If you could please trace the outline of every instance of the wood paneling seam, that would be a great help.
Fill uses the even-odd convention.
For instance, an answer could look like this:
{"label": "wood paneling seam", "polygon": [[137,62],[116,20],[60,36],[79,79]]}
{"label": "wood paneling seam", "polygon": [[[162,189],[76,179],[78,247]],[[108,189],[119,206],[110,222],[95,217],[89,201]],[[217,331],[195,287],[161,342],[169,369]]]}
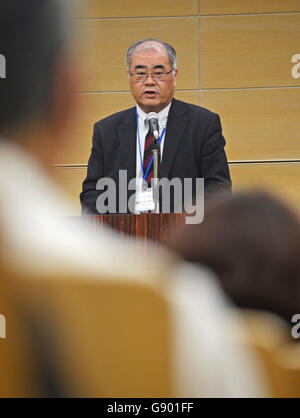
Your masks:
{"label": "wood paneling seam", "polygon": [[251,87],[232,87],[224,88],[226,87],[218,88],[211,88],[201,89],[199,90],[203,92],[210,91],[218,91],[243,90],[271,90],[290,89],[296,89],[300,88],[300,86],[294,85],[296,86],[275,86]]}
{"label": "wood paneling seam", "polygon": [[127,17],[121,17],[101,18],[73,18],[69,20],[74,21],[81,21],[85,20],[90,21],[105,21],[126,20],[132,20],[151,19],[178,19],[193,18],[197,18],[197,14],[193,15],[189,15],[173,16],[151,16]]}
{"label": "wood paneling seam", "polygon": [[299,14],[300,12],[300,11],[293,11],[291,12],[268,12],[254,13],[250,13],[230,14],[213,14],[201,15],[200,13],[200,18],[220,17],[233,17],[248,16],[275,15],[282,15]]}

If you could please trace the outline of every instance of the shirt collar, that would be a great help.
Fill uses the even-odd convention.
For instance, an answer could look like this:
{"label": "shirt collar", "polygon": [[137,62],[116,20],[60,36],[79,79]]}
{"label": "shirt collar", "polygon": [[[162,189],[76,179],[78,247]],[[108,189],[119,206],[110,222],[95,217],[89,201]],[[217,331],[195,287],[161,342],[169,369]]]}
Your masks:
{"label": "shirt collar", "polygon": [[[166,125],[167,120],[169,112],[171,105],[171,101],[168,105],[158,113],[157,112],[159,124],[160,127],[165,127]],[[139,122],[143,124],[147,129],[148,127],[147,114],[137,105],[136,105],[138,117],[139,117]]]}

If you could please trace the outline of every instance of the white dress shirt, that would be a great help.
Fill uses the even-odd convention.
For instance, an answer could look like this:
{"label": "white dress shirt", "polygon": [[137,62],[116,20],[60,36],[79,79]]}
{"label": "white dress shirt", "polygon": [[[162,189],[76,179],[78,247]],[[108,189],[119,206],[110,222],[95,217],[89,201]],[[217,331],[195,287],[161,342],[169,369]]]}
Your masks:
{"label": "white dress shirt", "polygon": [[[138,117],[138,131],[136,137],[136,168],[137,190],[139,190],[142,184],[143,176],[143,172],[142,167],[143,163],[145,140],[146,136],[149,130],[149,124],[147,120],[147,115],[137,104],[136,106]],[[158,113],[157,113],[159,125],[159,132],[161,136],[161,134],[164,128],[166,128],[168,116],[171,105],[171,102],[170,104]],[[163,156],[164,142],[166,133],[165,131],[160,144],[160,151],[161,159]],[[140,145],[138,144],[140,140]]]}

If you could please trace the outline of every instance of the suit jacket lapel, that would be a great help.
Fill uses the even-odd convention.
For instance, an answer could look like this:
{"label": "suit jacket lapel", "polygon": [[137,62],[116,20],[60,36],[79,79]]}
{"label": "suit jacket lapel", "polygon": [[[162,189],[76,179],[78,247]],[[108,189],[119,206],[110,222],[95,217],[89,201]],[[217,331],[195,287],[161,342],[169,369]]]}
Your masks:
{"label": "suit jacket lapel", "polygon": [[[168,117],[162,162],[161,164],[159,177],[169,177],[173,162],[179,147],[188,120],[185,108],[183,104],[175,99],[173,99]],[[127,169],[128,178],[129,180],[136,177],[136,107],[129,109],[118,128],[120,149],[124,163],[124,168]]]}
{"label": "suit jacket lapel", "polygon": [[169,112],[166,130],[166,134],[160,171],[159,178],[167,177],[168,179],[170,173],[173,162],[183,136],[184,131],[187,123],[187,116],[186,111],[183,104],[175,99],[173,99],[171,107]]}
{"label": "suit jacket lapel", "polygon": [[129,180],[136,177],[136,116],[135,118],[136,112],[135,107],[130,109],[122,121],[118,128],[119,140],[120,148],[125,167],[127,171],[128,179]]}

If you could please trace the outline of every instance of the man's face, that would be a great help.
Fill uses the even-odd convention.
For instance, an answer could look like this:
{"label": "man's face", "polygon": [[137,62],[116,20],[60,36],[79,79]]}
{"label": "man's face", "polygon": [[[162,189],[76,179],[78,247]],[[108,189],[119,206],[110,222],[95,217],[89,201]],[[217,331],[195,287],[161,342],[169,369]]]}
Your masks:
{"label": "man's face", "polygon": [[[145,113],[154,112],[158,113],[170,103],[174,95],[176,86],[177,72],[176,69],[174,76],[172,72],[170,72],[163,81],[155,80],[154,81],[150,73],[154,71],[164,71],[168,72],[172,70],[167,52],[164,47],[159,45],[159,46],[152,49],[137,48],[132,55],[131,61],[129,72],[128,70],[130,83],[131,92],[136,102]],[[149,73],[145,81],[136,81],[133,76],[130,76],[135,71]]]}

